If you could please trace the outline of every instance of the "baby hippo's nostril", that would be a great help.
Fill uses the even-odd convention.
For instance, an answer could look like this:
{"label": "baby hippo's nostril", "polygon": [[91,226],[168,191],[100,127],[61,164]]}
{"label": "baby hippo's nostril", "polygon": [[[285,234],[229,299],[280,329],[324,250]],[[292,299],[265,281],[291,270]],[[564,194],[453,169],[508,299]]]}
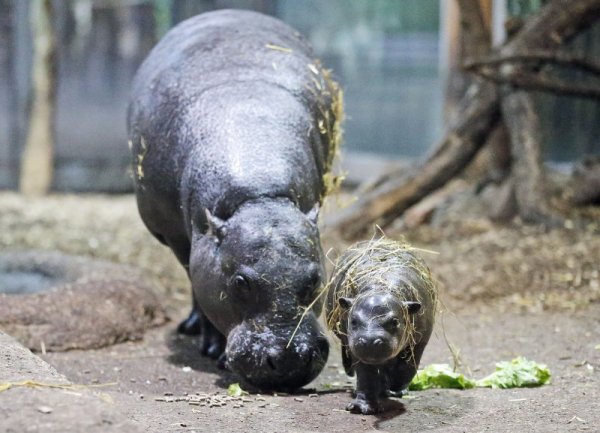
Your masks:
{"label": "baby hippo's nostril", "polygon": [[382,345],[383,344],[383,340],[381,338],[377,338],[373,341],[373,345],[378,346]]}

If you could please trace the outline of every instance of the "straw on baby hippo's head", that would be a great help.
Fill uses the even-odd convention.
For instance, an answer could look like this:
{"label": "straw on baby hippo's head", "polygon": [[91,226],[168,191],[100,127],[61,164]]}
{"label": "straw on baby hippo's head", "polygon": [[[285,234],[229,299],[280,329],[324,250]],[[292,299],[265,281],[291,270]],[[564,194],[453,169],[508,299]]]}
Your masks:
{"label": "straw on baby hippo's head", "polygon": [[[330,282],[334,290],[332,302],[329,306],[326,319],[328,328],[338,334],[342,334],[344,327],[342,321],[347,320],[349,311],[340,304],[340,298],[354,298],[354,303],[375,293],[385,292],[390,294],[400,303],[408,301],[423,303],[422,296],[429,296],[431,308],[436,308],[436,293],[434,283],[429,270],[421,258],[414,254],[415,249],[405,242],[389,240],[384,237],[358,243],[345,252],[337,261],[332,278]],[[402,308],[403,320],[405,325],[401,341],[403,347],[415,345],[415,336],[414,315],[405,303],[406,308]]]}

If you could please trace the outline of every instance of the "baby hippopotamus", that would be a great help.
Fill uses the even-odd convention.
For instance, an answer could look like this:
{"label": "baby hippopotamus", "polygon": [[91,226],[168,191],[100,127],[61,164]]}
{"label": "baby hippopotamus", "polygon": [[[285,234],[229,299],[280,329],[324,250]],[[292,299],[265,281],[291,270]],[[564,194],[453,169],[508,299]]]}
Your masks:
{"label": "baby hippopotamus", "polygon": [[[191,314],[179,327],[180,333],[201,335],[201,354],[219,359],[248,382],[263,390],[299,388],[314,379],[326,363],[329,345],[317,320],[323,302],[314,302],[325,278],[324,261],[317,224],[318,210],[332,183],[330,169],[340,140],[341,90],[319,63],[307,41],[296,31],[277,19],[254,12],[238,10],[221,10],[192,17],[170,30],[151,52],[134,78],[128,117],[128,127],[137,204],[142,220],[153,235],[172,250],[190,277],[193,296]],[[310,312],[296,331],[299,319],[310,305]]]}
{"label": "baby hippopotamus", "polygon": [[329,289],[326,310],[327,325],[341,341],[343,364],[347,374],[351,376],[357,374],[356,397],[346,408],[353,413],[372,414],[383,410],[382,400],[390,396],[400,397],[415,375],[423,352],[432,332],[437,298],[436,289],[428,268],[408,244],[381,238],[355,244],[337,260]]}

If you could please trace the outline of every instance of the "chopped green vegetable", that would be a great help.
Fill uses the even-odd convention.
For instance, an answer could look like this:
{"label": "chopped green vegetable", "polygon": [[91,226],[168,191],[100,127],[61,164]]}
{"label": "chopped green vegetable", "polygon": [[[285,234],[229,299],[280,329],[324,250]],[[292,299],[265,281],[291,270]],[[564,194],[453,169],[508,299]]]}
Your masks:
{"label": "chopped green vegetable", "polygon": [[432,364],[427,366],[423,369],[418,371],[409,386],[409,390],[424,390],[432,388],[444,388],[467,389],[473,388],[475,386],[475,382],[465,377],[463,374],[453,371],[448,364]]}
{"label": "chopped green vegetable", "polygon": [[233,383],[228,386],[227,394],[232,397],[239,397],[245,394],[247,394],[247,392],[242,389],[239,384],[240,383]]}
{"label": "chopped green vegetable", "polygon": [[526,359],[521,356],[510,361],[505,361],[497,363],[495,372],[479,380],[475,382],[478,387],[505,388],[524,387],[531,387],[540,386],[548,382],[551,376],[549,369],[544,365]]}
{"label": "chopped green vegetable", "polygon": [[551,376],[549,369],[544,365],[526,359],[521,356],[510,361],[504,361],[497,363],[495,372],[477,381],[470,379],[459,373],[452,370],[448,364],[432,364],[418,371],[409,386],[409,390],[417,391],[435,388],[469,389],[475,387],[507,388],[540,386],[548,382]]}

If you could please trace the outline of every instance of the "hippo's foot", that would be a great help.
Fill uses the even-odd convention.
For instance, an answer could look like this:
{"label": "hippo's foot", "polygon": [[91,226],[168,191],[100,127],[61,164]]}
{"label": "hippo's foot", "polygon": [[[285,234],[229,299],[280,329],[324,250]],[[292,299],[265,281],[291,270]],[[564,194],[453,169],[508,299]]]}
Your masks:
{"label": "hippo's foot", "polygon": [[202,315],[196,309],[192,309],[188,317],[179,324],[177,330],[178,333],[186,335],[199,335],[202,330]]}
{"label": "hippo's foot", "polygon": [[223,351],[223,352],[219,357],[217,361],[217,368],[221,369],[222,370],[230,370],[229,366],[227,362],[227,357],[225,351]]}
{"label": "hippo's foot", "polygon": [[225,350],[226,342],[226,337],[214,327],[214,326],[207,318],[203,317],[202,318],[200,349],[201,354],[214,359],[219,359]]}
{"label": "hippo's foot", "polygon": [[382,411],[382,407],[378,400],[370,401],[363,396],[360,395],[351,402],[346,406],[346,410],[352,413],[367,415],[374,414],[378,413]]}

